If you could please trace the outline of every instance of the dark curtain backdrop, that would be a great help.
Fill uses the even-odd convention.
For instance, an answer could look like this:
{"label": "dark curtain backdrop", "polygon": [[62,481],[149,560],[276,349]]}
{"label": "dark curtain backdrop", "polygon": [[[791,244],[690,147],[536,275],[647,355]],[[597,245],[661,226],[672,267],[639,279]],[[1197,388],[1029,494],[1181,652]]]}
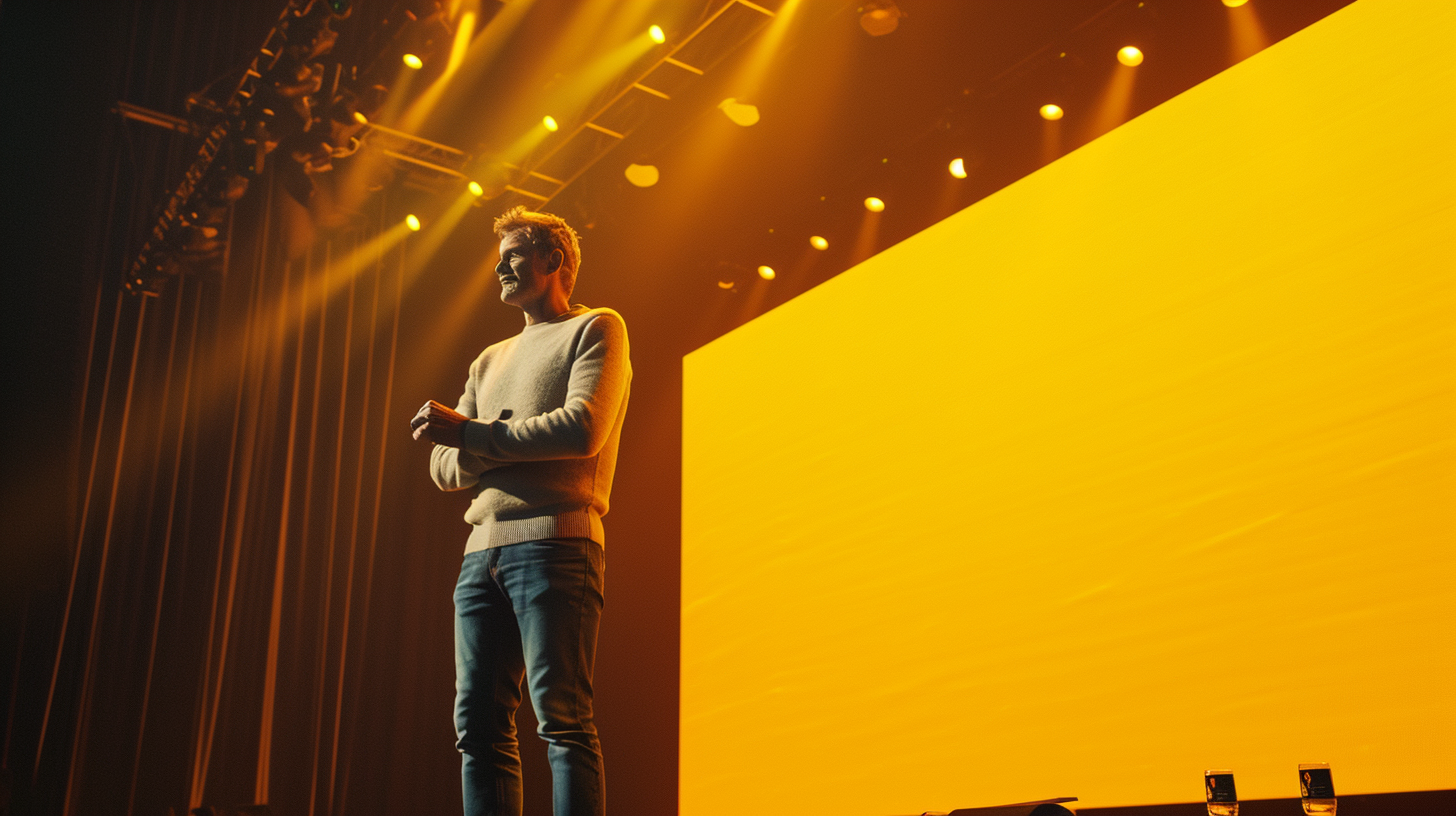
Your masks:
{"label": "dark curtain backdrop", "polygon": [[[213,801],[309,803],[309,812],[344,812],[347,791],[379,801],[378,772],[350,781],[358,746],[380,744],[449,759],[448,751],[409,745],[397,724],[438,720],[439,697],[397,692],[431,685],[419,667],[433,663],[419,648],[447,648],[449,639],[430,637],[412,599],[443,596],[422,590],[448,570],[448,558],[390,558],[409,528],[384,495],[391,446],[407,440],[389,420],[407,409],[392,399],[404,251],[374,255],[353,276],[332,262],[358,247],[353,235],[327,240],[298,259],[288,260],[279,213],[297,205],[264,189],[236,217],[234,243],[221,280],[179,279],[156,299],[118,293],[111,277],[102,281],[80,417],[76,551],[62,609],[61,653],[43,722],[42,765],[69,749],[68,812],[107,810],[123,788],[138,812],[157,812],[182,788],[193,806]],[[448,723],[441,722],[441,745],[448,749]]]}
{"label": "dark curtain backdrop", "polygon": [[[6,208],[22,205],[6,228],[6,381],[4,649],[6,698],[3,813],[156,814],[197,806],[266,802],[280,814],[455,813],[460,803],[450,712],[453,691],[450,596],[465,536],[463,496],[441,496],[427,480],[427,449],[408,438],[407,419],[425,398],[453,399],[478,348],[514,332],[520,319],[471,282],[490,247],[487,216],[472,216],[461,263],[412,255],[415,243],[376,240],[398,222],[400,196],[387,186],[344,228],[315,232],[304,210],[265,173],[232,212],[230,246],[222,274],[176,278],[154,299],[124,293],[120,281],[164,197],[197,152],[195,139],[111,113],[118,99],[179,115],[186,96],[245,62],[283,3],[134,2],[61,4],[7,1],[3,4]],[[637,373],[610,529],[608,601],[597,686],[614,808],[637,813],[675,813],[678,371],[681,348],[641,342],[633,349]],[[530,813],[549,812],[549,776],[529,712],[521,714]],[[465,327],[442,325],[444,313],[465,315]]]}

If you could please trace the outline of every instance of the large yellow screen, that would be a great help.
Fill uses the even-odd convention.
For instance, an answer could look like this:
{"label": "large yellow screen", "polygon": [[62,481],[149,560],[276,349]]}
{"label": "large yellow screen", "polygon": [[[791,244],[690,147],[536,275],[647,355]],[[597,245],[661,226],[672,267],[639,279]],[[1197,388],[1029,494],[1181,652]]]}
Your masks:
{"label": "large yellow screen", "polygon": [[1030,176],[685,357],[680,798],[683,816],[905,814],[1072,794],[1085,806],[1201,800],[1204,769],[1233,768],[1242,798],[1297,796],[1296,764],[1329,760],[1341,794],[1456,787],[1456,646],[1456,105],[1456,5],[1446,0],[1361,0]]}

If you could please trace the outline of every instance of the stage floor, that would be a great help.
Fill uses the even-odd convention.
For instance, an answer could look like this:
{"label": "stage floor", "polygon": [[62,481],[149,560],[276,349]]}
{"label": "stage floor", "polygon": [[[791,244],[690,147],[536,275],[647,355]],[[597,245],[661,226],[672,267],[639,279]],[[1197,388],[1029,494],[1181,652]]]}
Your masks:
{"label": "stage floor", "polygon": [[[1341,796],[1337,798],[1339,816],[1451,816],[1456,813],[1456,790],[1427,791]],[[1208,812],[1204,803],[1185,803],[1145,806],[1077,809],[1078,816],[1203,816]],[[1240,816],[1295,816],[1303,812],[1298,798],[1244,801],[1240,803]]]}

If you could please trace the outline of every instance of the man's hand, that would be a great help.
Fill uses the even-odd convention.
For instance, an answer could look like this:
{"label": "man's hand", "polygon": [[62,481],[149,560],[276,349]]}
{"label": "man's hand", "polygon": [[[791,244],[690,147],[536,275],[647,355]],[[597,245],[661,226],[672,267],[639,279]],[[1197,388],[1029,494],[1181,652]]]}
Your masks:
{"label": "man's hand", "polygon": [[435,443],[457,448],[463,447],[463,429],[468,418],[443,404],[431,399],[419,410],[410,422],[414,439],[427,439]]}

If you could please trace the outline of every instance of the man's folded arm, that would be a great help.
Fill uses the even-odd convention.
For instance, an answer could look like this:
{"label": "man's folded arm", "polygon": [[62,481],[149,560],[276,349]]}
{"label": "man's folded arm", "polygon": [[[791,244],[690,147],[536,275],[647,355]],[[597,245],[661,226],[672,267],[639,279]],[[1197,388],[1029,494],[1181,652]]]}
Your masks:
{"label": "man's folded arm", "polygon": [[478,456],[446,445],[436,445],[431,452],[431,477],[442,491],[456,491],[470,488],[477,484],[480,474],[489,469],[489,465]]}

